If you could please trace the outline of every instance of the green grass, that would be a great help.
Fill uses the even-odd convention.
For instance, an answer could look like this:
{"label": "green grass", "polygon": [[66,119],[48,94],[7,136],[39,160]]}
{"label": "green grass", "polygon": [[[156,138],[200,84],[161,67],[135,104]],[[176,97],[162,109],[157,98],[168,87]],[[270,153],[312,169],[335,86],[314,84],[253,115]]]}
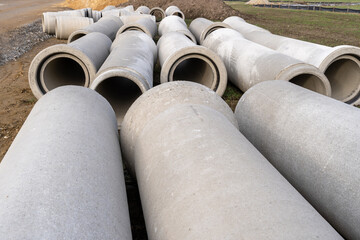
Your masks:
{"label": "green grass", "polygon": [[360,10],[360,5],[339,5],[335,6],[325,6],[323,7],[334,8],[332,7],[337,8],[349,9]]}

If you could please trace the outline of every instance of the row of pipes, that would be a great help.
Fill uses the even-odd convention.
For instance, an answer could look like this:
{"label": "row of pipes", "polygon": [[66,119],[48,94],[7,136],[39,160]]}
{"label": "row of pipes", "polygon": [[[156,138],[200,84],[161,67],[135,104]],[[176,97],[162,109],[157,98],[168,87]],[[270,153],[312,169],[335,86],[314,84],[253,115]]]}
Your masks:
{"label": "row of pipes", "polygon": [[[155,17],[145,13],[122,16],[104,16],[94,23],[69,34],[68,43],[55,45],[43,50],[34,58],[29,70],[30,87],[38,100],[0,165],[0,239],[132,239],[122,164],[122,158],[128,169],[137,180],[149,239],[159,240],[182,239],[360,239],[360,211],[360,161],[359,128],[360,110],[350,105],[357,101],[360,76],[359,48],[351,46],[328,47],[274,35],[266,30],[247,23],[239,17],[231,17],[220,23],[201,18],[193,20],[188,29],[181,13],[169,14],[157,26]],[[234,114],[220,96],[224,93],[228,79],[246,93],[239,100]],[[157,58],[161,67],[159,86],[153,87],[153,71]],[[153,39],[157,34],[161,37],[156,45]]]}

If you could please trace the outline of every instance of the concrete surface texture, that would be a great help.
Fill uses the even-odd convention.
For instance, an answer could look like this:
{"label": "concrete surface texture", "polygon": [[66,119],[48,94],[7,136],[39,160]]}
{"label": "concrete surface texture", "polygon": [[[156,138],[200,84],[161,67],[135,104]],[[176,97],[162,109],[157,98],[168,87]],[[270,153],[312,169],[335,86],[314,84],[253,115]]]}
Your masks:
{"label": "concrete surface texture", "polygon": [[106,6],[102,11],[101,9],[102,12],[111,10],[116,9],[118,9],[116,7],[112,5],[110,5]]}
{"label": "concrete surface texture", "polygon": [[[257,31],[253,28],[259,28],[247,23],[238,17],[231,17],[224,20],[224,23],[226,23],[244,35],[247,39],[302,61],[315,66],[319,68],[328,78],[332,88],[332,97],[338,100],[351,104],[355,104],[359,101],[360,91],[360,48],[352,46],[348,46],[344,45],[335,47],[330,47],[290,38],[279,36],[263,30]],[[249,28],[253,29],[254,31],[248,31]]]}
{"label": "concrete surface texture", "polygon": [[190,30],[195,37],[197,41],[198,44],[202,44],[206,37],[212,32],[218,29],[225,28],[231,28],[230,26],[225,23],[219,22],[214,22],[204,18],[195,18],[191,23],[189,27]]}
{"label": "concrete surface texture", "polygon": [[208,35],[202,45],[207,47],[219,55],[225,64],[229,76],[229,80],[244,92],[257,83],[269,80],[280,80],[289,81],[293,83],[328,96],[331,94],[331,87],[325,75],[320,70],[313,66],[305,63],[301,61],[245,39],[240,33],[232,29],[227,29],[223,28],[215,31]]}
{"label": "concrete surface texture", "polygon": [[141,94],[149,89],[153,87],[153,70],[157,55],[157,50],[156,45],[152,38],[140,31],[127,31],[117,36],[113,44],[112,49],[110,54],[98,72],[96,78],[90,87],[105,97],[110,103],[115,111],[117,118],[119,129],[121,124],[122,120],[128,109],[131,105]]}
{"label": "concrete surface texture", "polygon": [[132,239],[121,156],[118,138],[115,114],[105,99],[90,89],[74,86],[65,86],[52,91],[37,102],[0,165],[0,239],[123,239],[128,240]]}
{"label": "concrete surface texture", "polygon": [[138,19],[133,21],[125,20],[126,24],[125,24],[118,30],[117,35],[118,35],[126,31],[133,31],[133,30],[137,31],[141,31],[148,35],[149,37],[154,38],[157,33],[157,26],[154,16],[142,14],[138,16],[135,15],[131,16],[127,16],[121,17],[122,19],[132,17],[133,19],[137,18]]}
{"label": "concrete surface texture", "polygon": [[136,10],[135,12],[142,14],[150,14],[150,8],[149,8],[146,6],[139,6]]}
{"label": "concrete surface texture", "polygon": [[92,17],[94,21],[95,22],[96,22],[100,19],[102,18],[102,14],[101,11],[92,10]]}
{"label": "concrete surface texture", "polygon": [[65,85],[76,85],[88,87],[95,78],[96,73],[110,53],[111,40],[105,35],[97,32],[93,32],[69,44],[59,44],[48,47],[37,54],[32,61],[28,73],[29,85],[35,97],[39,99],[41,97],[47,92],[57,87]]}
{"label": "concrete surface texture", "polygon": [[[132,140],[134,144],[134,157],[128,160],[134,168],[139,188],[149,240],[162,240],[175,239],[183,240],[192,239],[319,239],[343,239],[321,216],[250,143],[237,129],[231,109],[227,106],[226,110],[217,107],[226,105],[222,99],[200,85],[188,82],[179,84],[171,83],[163,84],[150,90],[140,97],[129,110],[125,118],[124,126],[138,126],[134,120],[142,121],[138,137]],[[190,100],[182,104],[173,104],[172,95],[180,95],[186,99],[188,92],[180,84],[188,85],[199,95],[217,104],[201,104],[202,100]],[[148,105],[157,101],[159,105]],[[121,133],[121,140],[127,137]],[[140,119],[139,115],[148,116]],[[225,115],[221,113],[225,110]]]}
{"label": "concrete surface texture", "polygon": [[119,17],[112,16],[108,16],[100,19],[100,20],[93,24],[87,26],[79,30],[75,31],[70,35],[68,39],[68,43],[69,43],[78,39],[84,36],[89,33],[94,32],[99,32],[106,35],[107,36],[113,41],[115,39],[117,31],[118,31],[123,24]]}
{"label": "concrete surface texture", "polygon": [[227,72],[224,64],[219,56],[209,49],[202,46],[197,45],[180,32],[169,32],[161,37],[157,43],[159,62],[161,66],[160,79],[161,83],[169,82],[179,80],[185,80],[199,83],[208,87],[221,96],[224,94],[227,84]]}
{"label": "concrete surface texture", "polygon": [[58,17],[56,17],[55,30],[55,35],[57,39],[63,39],[67,40],[68,38],[73,32],[88,26],[94,23],[94,21],[92,18],[82,17],[62,16]]}
{"label": "concrete surface texture", "polygon": [[360,168],[360,145],[358,140],[360,136],[359,126],[360,110],[336,100],[323,96],[283,81],[270,81],[256,85],[245,93],[238,103],[235,114],[239,123],[240,131],[321,214],[343,236],[347,239],[360,239],[360,234],[360,178],[359,174]]}
{"label": "concrete surface texture", "polygon": [[172,32],[178,32],[183,34],[191,40],[196,44],[197,44],[196,38],[194,36],[190,31],[187,26],[184,20],[183,19],[176,16],[169,16],[165,18],[160,22],[158,30],[159,36],[161,36],[167,33]]}
{"label": "concrete surface texture", "polygon": [[69,11],[50,12],[44,12],[42,15],[42,21],[43,31],[49,34],[55,34],[56,30],[56,17],[61,16],[72,16],[83,17],[82,12],[77,10],[71,10]]}
{"label": "concrete surface texture", "polygon": [[165,12],[162,8],[158,7],[152,7],[154,8],[150,9],[150,13],[148,14],[155,16],[156,18],[156,22],[159,22],[163,20],[166,16]]}
{"label": "concrete surface texture", "polygon": [[170,6],[166,8],[165,12],[166,16],[173,16],[171,15],[177,16],[183,19],[184,20],[185,20],[185,16],[183,12],[176,6]]}

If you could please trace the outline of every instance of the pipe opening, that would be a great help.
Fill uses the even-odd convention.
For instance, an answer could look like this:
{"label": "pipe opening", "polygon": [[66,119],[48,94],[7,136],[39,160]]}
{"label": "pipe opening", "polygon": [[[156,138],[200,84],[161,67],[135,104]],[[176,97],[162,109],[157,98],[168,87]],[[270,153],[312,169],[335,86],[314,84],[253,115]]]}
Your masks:
{"label": "pipe opening", "polygon": [[73,59],[66,57],[62,57],[54,56],[46,61],[43,65],[41,71],[40,78],[45,90],[48,91],[60,86],[69,85],[85,86],[86,82],[87,75],[83,66],[78,62]]}
{"label": "pipe opening", "polygon": [[177,16],[184,19],[184,15],[180,12],[175,12],[171,15]]}
{"label": "pipe opening", "polygon": [[209,35],[213,32],[219,29],[226,28],[222,26],[214,26],[210,28],[206,33],[204,37],[204,39],[206,39],[208,35]]}
{"label": "pipe opening", "polygon": [[360,62],[355,58],[350,56],[346,57],[347,56],[342,56],[341,58],[332,62],[326,70],[325,73],[330,83],[332,90],[332,97],[341,101],[345,102],[351,100],[359,94],[360,90]]}
{"label": "pipe opening", "polygon": [[109,77],[111,78],[104,79],[94,90],[100,94],[106,99],[107,99],[110,104],[113,108],[115,112],[117,119],[118,125],[119,127],[127,111],[135,100],[142,94],[142,92],[138,85],[131,80],[127,78],[123,77]]}
{"label": "pipe opening", "polygon": [[155,16],[156,20],[156,22],[160,22],[164,17],[162,12],[161,11],[161,10],[154,9],[150,14],[151,15]]}
{"label": "pipe opening", "polygon": [[218,80],[218,74],[215,66],[212,62],[205,58],[201,56],[195,56],[191,55],[193,56],[188,56],[180,59],[174,64],[173,69],[170,74],[173,72],[172,76],[169,77],[173,81],[179,80],[183,80],[195,82],[206,86],[212,89],[215,89],[214,86]]}
{"label": "pipe opening", "polygon": [[80,39],[80,38],[85,36],[87,34],[82,33],[78,33],[78,34],[73,35],[71,38],[70,42],[76,41],[76,40]]}
{"label": "pipe opening", "polygon": [[121,32],[132,31],[142,31],[140,32],[146,33],[142,28],[135,26],[130,26],[126,28]]}
{"label": "pipe opening", "polygon": [[290,80],[288,81],[290,82],[297,85],[310,90],[321,94],[326,95],[326,89],[324,84],[320,78],[314,75],[310,74],[301,74],[294,77]]}

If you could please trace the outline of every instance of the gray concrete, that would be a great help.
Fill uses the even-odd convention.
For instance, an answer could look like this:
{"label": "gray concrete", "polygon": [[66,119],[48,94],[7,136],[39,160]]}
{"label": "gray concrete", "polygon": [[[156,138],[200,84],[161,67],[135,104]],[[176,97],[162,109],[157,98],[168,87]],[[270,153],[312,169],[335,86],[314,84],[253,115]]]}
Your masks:
{"label": "gray concrete", "polygon": [[360,239],[360,193],[359,189],[360,183],[360,146],[359,142],[360,136],[360,110],[354,107],[285,82],[279,81],[270,81],[256,85],[243,95],[236,108],[236,116],[239,122],[240,130],[249,140],[332,225],[341,234],[347,239]]}
{"label": "gray concrete", "polygon": [[231,17],[224,20],[224,23],[226,23],[244,35],[247,39],[302,61],[317,67],[326,75],[330,82],[332,90],[332,97],[341,101],[353,104],[357,101],[360,95],[360,48],[352,46],[343,45],[335,47],[329,47],[321,45],[290,38],[284,37],[278,35],[272,34],[268,31],[247,23],[242,19],[238,17]]}
{"label": "gray concrete", "polygon": [[35,97],[39,99],[41,97],[47,92],[57,87],[65,85],[76,85],[88,87],[95,78],[96,73],[110,53],[111,40],[105,35],[101,33],[93,32],[69,44],[59,44],[48,47],[37,54],[32,61],[28,73],[29,85]]}
{"label": "gray concrete", "polygon": [[150,8],[149,8],[146,6],[140,6],[136,9],[135,13],[136,12],[140,14],[150,14]]}
{"label": "gray concrete", "polygon": [[185,16],[183,12],[176,6],[168,6],[170,7],[166,8],[165,12],[166,16],[173,16],[171,15],[177,16],[183,19],[184,20],[185,20]]}
{"label": "gray concrete", "polygon": [[55,30],[55,35],[57,39],[68,39],[69,36],[74,32],[90,25],[94,23],[93,19],[92,18],[82,17],[62,16],[58,17],[56,17]]}
{"label": "gray concrete", "polygon": [[[229,240],[250,239],[343,239],[316,211],[249,142],[237,129],[232,111],[221,98],[205,87],[198,84],[187,82],[163,84],[148,91],[135,102],[126,115],[121,133],[121,142],[123,150],[128,151],[124,147],[123,140],[132,142],[134,157],[128,160],[136,173],[149,240],[225,239]],[[134,129],[138,136],[132,135]],[[173,100],[179,98],[181,103]]]}
{"label": "gray concrete", "polygon": [[190,30],[195,37],[197,41],[198,44],[202,44],[206,37],[212,32],[218,29],[225,28],[231,28],[230,26],[224,23],[220,22],[214,22],[204,18],[195,18],[191,23],[189,27]]}
{"label": "gray concrete", "polygon": [[[218,55],[209,49],[202,46],[198,46],[184,35],[178,32],[169,32],[161,37],[157,43],[158,49],[159,62],[161,66],[160,81],[163,83],[179,80],[184,80],[196,82],[206,86],[215,91],[218,95],[222,96],[226,90],[227,82],[227,72],[224,64]],[[174,16],[175,18],[182,19]]]}
{"label": "gray concrete", "polygon": [[280,80],[289,81],[293,83],[328,96],[331,94],[331,87],[325,75],[318,69],[312,65],[301,62],[301,61],[245,39],[240,33],[232,29],[227,29],[223,28],[215,31],[208,35],[202,45],[212,50],[220,56],[224,63],[228,72],[229,80],[240,89],[244,92],[257,83],[269,80]]}
{"label": "gray concrete", "polygon": [[44,12],[42,15],[42,24],[43,32],[50,34],[55,34],[55,30],[56,18],[58,16],[75,16],[82,17],[82,15],[81,11],[75,10],[71,10],[73,11],[68,11],[50,12]]}
{"label": "gray concrete", "polygon": [[115,9],[117,8],[113,5],[109,5],[107,6],[102,10],[101,9],[102,12]]}
{"label": "gray concrete", "polygon": [[105,97],[110,103],[115,111],[117,118],[119,129],[121,124],[122,120],[128,109],[131,105],[141,94],[149,89],[153,87],[153,70],[157,55],[157,50],[155,42],[149,36],[142,32],[138,31],[128,31],[118,35],[111,48],[112,49],[110,54],[98,72],[96,78],[90,87]]}
{"label": "gray concrete", "polygon": [[126,20],[124,22],[125,24],[118,30],[117,35],[121,34],[126,31],[133,31],[131,30],[140,31],[146,33],[149,37],[154,38],[157,33],[157,26],[156,21],[154,16],[142,14],[138,16],[135,15],[131,16],[121,17],[121,19],[127,18],[131,18],[135,20],[134,21]]}
{"label": "gray concrete", "polygon": [[0,167],[0,239],[22,240],[27,239],[132,239],[120,148],[118,138],[115,114],[105,99],[90,89],[74,86],[65,86],[52,91],[37,102],[2,161]]}
{"label": "gray concrete", "polygon": [[70,35],[68,39],[68,43],[70,43],[92,32],[99,32],[106,35],[107,36],[113,41],[115,39],[117,31],[123,26],[123,22],[121,21],[119,17],[112,16],[102,17],[99,21],[86,27],[82,29],[75,31]]}
{"label": "gray concrete", "polygon": [[106,10],[102,10],[102,17],[111,16],[120,17],[120,13],[121,9],[119,9],[115,8],[115,9]]}
{"label": "gray concrete", "polygon": [[183,19],[176,16],[168,16],[161,21],[159,25],[158,32],[160,36],[170,32],[178,32],[183,34],[191,40],[196,44],[197,44],[196,38],[194,36],[190,31],[187,26],[184,20]]}
{"label": "gray concrete", "polygon": [[155,8],[150,9],[150,13],[148,14],[155,16],[156,18],[156,22],[159,22],[163,20],[166,16],[165,12],[162,8],[158,7],[153,7]]}
{"label": "gray concrete", "polygon": [[100,11],[93,10],[92,13],[92,17],[94,21],[95,22],[96,22],[102,18],[102,12]]}

